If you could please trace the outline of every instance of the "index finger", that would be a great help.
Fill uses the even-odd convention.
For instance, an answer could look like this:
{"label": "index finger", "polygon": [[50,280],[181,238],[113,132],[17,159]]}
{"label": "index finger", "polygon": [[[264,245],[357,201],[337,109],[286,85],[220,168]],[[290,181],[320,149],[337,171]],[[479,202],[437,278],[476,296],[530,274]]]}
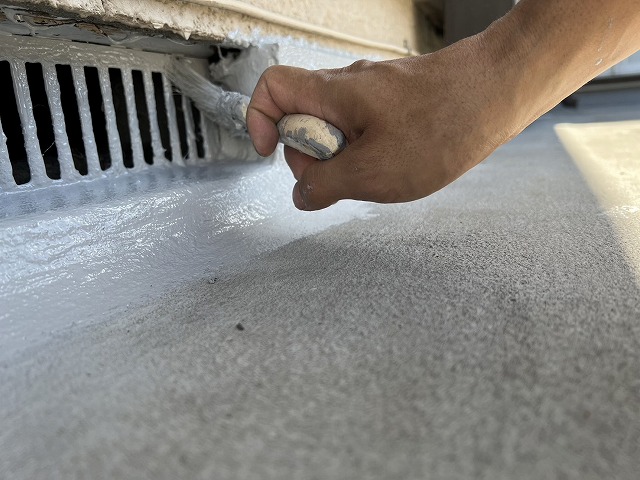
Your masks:
{"label": "index finger", "polygon": [[247,110],[247,127],[257,152],[265,157],[275,150],[279,137],[276,125],[283,116],[290,113],[307,113],[323,119],[321,95],[322,95],[322,77],[316,72],[294,67],[282,66],[275,66],[267,69],[262,75],[255,89]]}

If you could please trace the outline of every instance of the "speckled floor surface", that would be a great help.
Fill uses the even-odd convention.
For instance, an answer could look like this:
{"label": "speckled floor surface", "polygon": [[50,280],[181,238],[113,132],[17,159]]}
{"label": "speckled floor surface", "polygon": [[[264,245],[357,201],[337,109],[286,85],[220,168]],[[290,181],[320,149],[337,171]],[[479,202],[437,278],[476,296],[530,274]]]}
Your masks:
{"label": "speckled floor surface", "polygon": [[[334,226],[218,270],[213,276],[193,278],[160,300],[134,307],[110,320],[62,331],[46,342],[1,361],[0,370],[0,479],[70,478],[363,479],[483,478],[492,479],[634,479],[640,470],[640,290],[637,275],[610,219],[553,132],[555,123],[569,121],[604,121],[640,118],[639,92],[582,96],[577,110],[555,110],[454,185],[427,199],[407,205],[370,207],[369,216]],[[640,222],[638,215],[628,216],[628,223]]]}

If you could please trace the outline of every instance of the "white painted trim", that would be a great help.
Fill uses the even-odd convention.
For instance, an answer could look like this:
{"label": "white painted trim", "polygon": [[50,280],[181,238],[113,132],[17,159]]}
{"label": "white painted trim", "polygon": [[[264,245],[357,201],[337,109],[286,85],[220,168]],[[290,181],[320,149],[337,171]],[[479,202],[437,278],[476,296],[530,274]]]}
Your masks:
{"label": "white painted trim", "polygon": [[405,56],[412,55],[417,55],[418,53],[408,48],[370,40],[336,31],[328,28],[302,21],[235,0],[182,0],[186,3],[191,3],[214,8],[235,12],[252,18],[295,30],[349,43],[373,49],[386,51]]}

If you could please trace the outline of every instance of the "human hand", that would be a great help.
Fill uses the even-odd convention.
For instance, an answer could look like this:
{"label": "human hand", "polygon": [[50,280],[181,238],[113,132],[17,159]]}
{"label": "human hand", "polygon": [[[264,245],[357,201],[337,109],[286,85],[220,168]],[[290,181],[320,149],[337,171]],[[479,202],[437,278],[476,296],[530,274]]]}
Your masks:
{"label": "human hand", "polygon": [[248,129],[258,153],[265,156],[273,152],[278,142],[277,123],[286,113],[306,113],[327,120],[345,133],[349,146],[331,160],[319,161],[286,146],[285,157],[297,182],[293,190],[293,201],[297,208],[304,210],[319,210],[345,198],[385,203],[410,201],[427,196],[448,184],[488,156],[497,147],[520,130],[498,78],[499,72],[488,67],[493,60],[483,50],[479,37],[474,37],[432,54],[382,62],[359,61],[343,69],[310,71],[292,67],[278,66],[267,69],[255,89],[247,114]]}
{"label": "human hand", "polygon": [[529,124],[589,80],[640,49],[640,11],[635,0],[521,0],[508,14],[483,32],[432,54],[376,63],[361,61],[343,69],[311,71],[281,66],[268,68],[258,83],[247,112],[248,129],[258,154],[269,155],[275,149],[278,139],[276,124],[286,113],[307,113],[326,120],[343,131],[349,143],[348,147],[331,160],[320,162],[290,148],[285,148],[285,157],[297,181],[293,191],[294,204],[300,209],[317,211],[345,198],[381,202],[405,202],[427,196],[448,184],[480,162],[499,146],[518,134]]}

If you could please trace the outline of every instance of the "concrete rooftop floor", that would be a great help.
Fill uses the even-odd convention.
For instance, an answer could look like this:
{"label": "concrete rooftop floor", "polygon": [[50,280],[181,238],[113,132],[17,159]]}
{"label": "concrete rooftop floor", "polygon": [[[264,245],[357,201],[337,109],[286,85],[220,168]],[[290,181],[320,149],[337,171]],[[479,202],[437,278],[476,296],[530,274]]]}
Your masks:
{"label": "concrete rooftop floor", "polygon": [[[210,281],[199,276],[156,301],[133,307],[112,320],[79,326],[0,362],[0,479],[69,478],[368,479],[483,478],[633,479],[640,470],[640,284],[634,255],[640,242],[626,235],[640,224],[640,188],[628,187],[624,202],[617,204],[607,192],[618,188],[613,180],[597,192],[577,164],[557,138],[553,126],[563,122],[604,122],[640,119],[640,90],[580,95],[578,109],[554,109],[464,178],[429,198],[407,205],[371,206],[367,215],[288,242],[284,245],[221,267]],[[626,170],[640,169],[640,136],[625,139]]]}

